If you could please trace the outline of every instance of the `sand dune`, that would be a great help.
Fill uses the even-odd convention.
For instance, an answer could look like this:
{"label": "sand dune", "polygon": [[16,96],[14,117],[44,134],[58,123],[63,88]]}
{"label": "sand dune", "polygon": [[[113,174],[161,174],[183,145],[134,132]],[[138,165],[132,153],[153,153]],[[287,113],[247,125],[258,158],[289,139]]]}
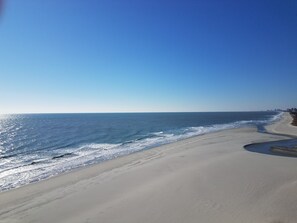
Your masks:
{"label": "sand dune", "polygon": [[[133,223],[146,222],[179,223],[183,222],[232,223],[290,223],[297,222],[297,158],[274,156],[250,152],[243,149],[244,145],[252,143],[283,139],[287,137],[259,133],[253,128],[242,128],[240,129],[228,130],[192,138],[131,155],[82,169],[50,179],[6,192],[0,194],[0,222],[92,222]],[[289,117],[285,114],[284,119],[275,125],[268,127],[271,131],[289,134],[295,134],[297,128],[288,126]]]}

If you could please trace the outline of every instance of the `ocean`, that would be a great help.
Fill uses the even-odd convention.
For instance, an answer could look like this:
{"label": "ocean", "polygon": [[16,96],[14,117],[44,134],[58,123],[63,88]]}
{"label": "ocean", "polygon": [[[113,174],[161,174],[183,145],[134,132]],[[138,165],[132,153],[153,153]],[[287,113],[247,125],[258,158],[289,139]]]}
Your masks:
{"label": "ocean", "polygon": [[139,151],[191,137],[227,129],[237,128],[245,126],[257,126],[259,131],[263,131],[265,125],[273,122],[280,118],[281,113],[273,112],[199,112],[195,113],[125,113],[59,114],[35,114],[13,115],[0,115],[0,192],[38,181],[81,167],[102,162]]}

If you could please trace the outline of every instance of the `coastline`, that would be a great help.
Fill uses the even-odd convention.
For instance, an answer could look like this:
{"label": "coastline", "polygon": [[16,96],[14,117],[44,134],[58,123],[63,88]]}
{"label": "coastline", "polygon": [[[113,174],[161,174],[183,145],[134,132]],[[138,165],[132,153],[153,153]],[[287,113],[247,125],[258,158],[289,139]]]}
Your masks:
{"label": "coastline", "polygon": [[[293,222],[297,217],[296,208],[297,204],[296,187],[297,181],[296,160],[292,158],[265,155],[252,153],[242,149],[247,144],[286,139],[289,137],[266,134],[257,132],[255,128],[241,128],[212,133],[183,140],[126,156],[57,176],[43,181],[0,193],[0,222],[168,222],[260,222]],[[290,119],[286,112],[282,119],[267,128],[269,132],[291,135],[297,135],[297,128],[289,125]]]}
{"label": "coastline", "polygon": [[294,137],[296,137],[297,135],[297,127],[292,125],[293,117],[288,112],[284,112],[282,119],[277,122],[270,125],[266,126],[266,130],[269,132],[279,134],[283,134],[288,135]]}

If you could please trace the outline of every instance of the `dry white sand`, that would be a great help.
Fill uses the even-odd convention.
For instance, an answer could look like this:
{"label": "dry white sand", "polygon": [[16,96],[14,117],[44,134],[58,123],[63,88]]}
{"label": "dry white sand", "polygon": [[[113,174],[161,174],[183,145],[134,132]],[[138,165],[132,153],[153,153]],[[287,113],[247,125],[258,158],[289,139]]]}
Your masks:
{"label": "dry white sand", "polygon": [[295,136],[297,136],[297,128],[296,126],[292,126],[291,124],[293,120],[292,116],[287,112],[285,112],[282,119],[280,121],[266,127],[267,131],[275,133],[285,134]]}
{"label": "dry white sand", "polygon": [[[284,137],[258,133],[250,127],[241,129],[229,130],[197,137],[131,155],[82,169],[47,180],[6,192],[0,194],[0,222],[39,222],[46,223],[59,222],[80,223],[84,222],[115,223],[146,223],[150,222],[169,223],[225,223],[292,223],[297,222],[297,158],[274,156],[249,152],[242,148],[246,144],[286,138]],[[289,126],[285,122],[280,122],[278,129],[285,129]]]}

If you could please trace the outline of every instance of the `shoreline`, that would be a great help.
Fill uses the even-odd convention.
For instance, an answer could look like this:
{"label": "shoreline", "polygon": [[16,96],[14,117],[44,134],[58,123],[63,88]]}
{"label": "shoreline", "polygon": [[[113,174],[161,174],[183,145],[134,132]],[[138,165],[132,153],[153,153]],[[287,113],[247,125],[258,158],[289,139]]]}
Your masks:
{"label": "shoreline", "polygon": [[273,133],[287,135],[293,137],[297,137],[297,127],[292,125],[293,117],[288,112],[284,112],[282,119],[270,125],[267,125],[265,128],[268,133]]}
{"label": "shoreline", "polygon": [[[43,118],[51,120],[49,124],[51,126],[61,125],[59,130],[46,132],[38,136],[38,135],[21,132],[26,131],[26,127],[14,131],[19,131],[14,140],[21,140],[24,145],[31,145],[23,151],[21,146],[20,149],[13,150],[9,149],[14,144],[7,145],[0,157],[3,161],[0,183],[0,192],[6,191],[53,177],[68,172],[103,162],[136,152],[157,147],[163,145],[189,138],[218,131],[246,126],[257,126],[259,131],[265,131],[263,125],[278,120],[282,113],[269,111],[267,112],[243,112],[242,114],[237,112],[217,113],[214,114],[208,113],[201,114],[195,113],[188,115],[181,114],[177,115],[167,114],[143,114],[134,117],[130,115],[111,116],[107,114],[101,116],[98,114],[88,117],[96,122],[103,118],[103,120],[119,119],[103,126],[110,125],[111,129],[109,130],[91,125],[96,131],[91,130],[89,134],[82,117],[78,116],[74,125],[75,131],[71,131],[67,133],[67,128],[64,124],[58,123],[60,118],[65,116],[40,116],[36,118],[39,125],[35,126],[36,129],[40,128],[45,129],[40,126]],[[18,139],[21,134],[27,134],[28,138]],[[174,116],[177,119],[171,124],[168,123]],[[77,130],[83,128],[87,130],[81,133]],[[135,126],[128,124],[130,121],[135,122]],[[31,139],[39,143],[30,144]],[[136,122],[139,118],[143,119],[142,122]],[[65,132],[62,134],[56,134],[59,132]],[[39,151],[36,155],[34,150]],[[100,139],[96,138],[100,134]],[[14,117],[17,119],[22,117]]]}
{"label": "shoreline", "polygon": [[[127,222],[196,222],[200,220],[204,222],[255,222],[292,221],[297,215],[292,209],[297,203],[296,195],[290,193],[297,179],[297,174],[294,168],[296,160],[251,153],[242,148],[246,144],[287,139],[289,137],[265,134],[257,132],[255,128],[239,128],[212,133],[183,140],[151,149],[135,153],[112,160],[79,169],[38,182],[0,193],[0,222]],[[282,119],[267,128],[275,133],[285,130],[284,134],[292,133],[288,125],[288,119],[286,113]],[[256,200],[262,197],[263,206]],[[279,194],[280,190],[284,192],[284,197]],[[280,206],[273,201],[281,201]],[[274,191],[278,191],[277,195],[272,195]],[[287,169],[287,175],[283,174]]]}
{"label": "shoreline", "polygon": [[[0,190],[0,194],[1,193],[8,191],[17,189],[28,185],[35,184],[42,181],[50,179],[73,172],[74,171],[78,171],[84,168],[87,168],[91,166],[100,164],[104,162],[107,162],[111,160],[121,158],[119,157],[130,155],[134,153],[142,152],[149,149],[154,149],[161,146],[167,145],[181,141],[189,139],[194,137],[198,137],[226,130],[229,130],[243,128],[251,128],[251,126],[243,126],[239,127],[234,125],[233,127],[229,127],[236,123],[237,122],[231,122],[233,123],[229,123],[214,125],[217,126],[221,126],[219,127],[215,127],[218,129],[214,130],[206,131],[202,134],[200,133],[197,135],[187,136],[183,136],[176,140],[169,141],[165,143],[161,143],[158,145],[156,145],[136,151],[122,155],[117,156],[100,161],[85,165],[80,165],[70,169],[68,169],[65,171],[59,172],[55,174],[46,177],[40,178],[37,180],[33,179],[32,181],[28,183],[29,182],[13,187],[11,187],[7,189]],[[69,154],[73,155],[71,151],[70,153],[64,153],[61,155],[53,156],[52,159],[60,158],[61,157],[66,156]],[[270,122],[274,121],[279,119],[279,115],[282,113],[277,113],[279,114],[274,115],[274,117],[270,119]],[[205,126],[202,128],[213,128],[210,126]],[[266,129],[262,127],[264,131]],[[259,128],[258,131],[262,131]],[[30,164],[34,163],[34,161]]]}

